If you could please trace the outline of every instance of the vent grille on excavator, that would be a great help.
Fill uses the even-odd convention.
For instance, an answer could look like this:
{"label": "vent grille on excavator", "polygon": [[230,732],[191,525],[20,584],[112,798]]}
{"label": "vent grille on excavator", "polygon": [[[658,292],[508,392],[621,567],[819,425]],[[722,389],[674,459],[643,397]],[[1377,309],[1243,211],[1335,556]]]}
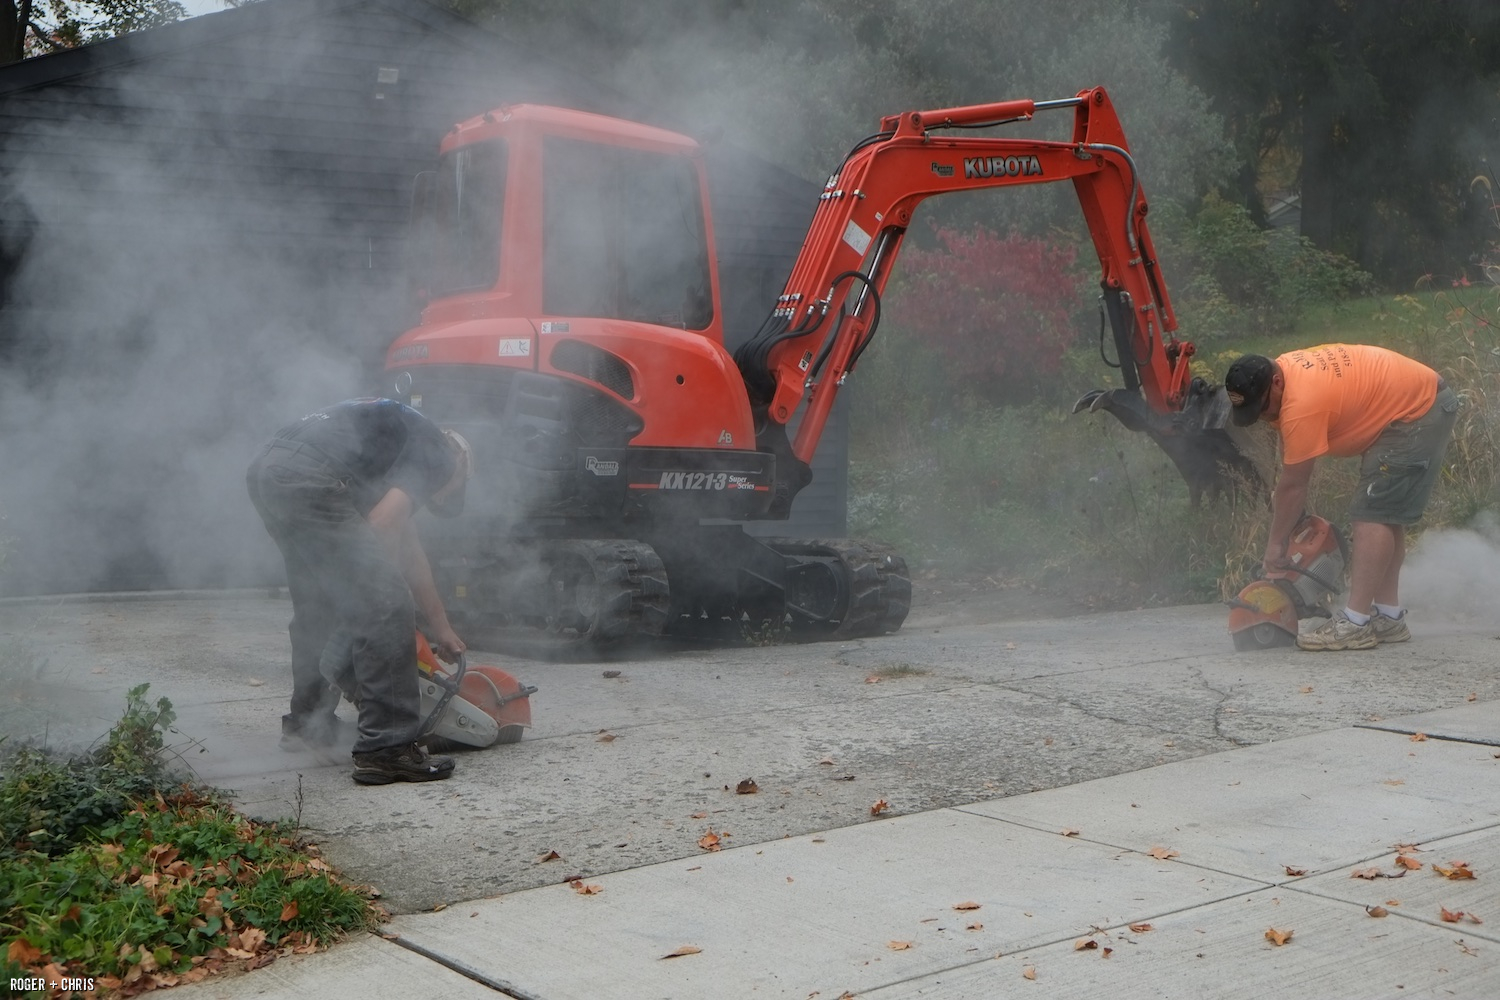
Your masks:
{"label": "vent grille on excavator", "polygon": [[625,399],[632,399],[634,395],[633,379],[628,366],[622,359],[591,344],[575,340],[562,340],[553,348],[550,360],[554,368],[586,378],[601,385]]}

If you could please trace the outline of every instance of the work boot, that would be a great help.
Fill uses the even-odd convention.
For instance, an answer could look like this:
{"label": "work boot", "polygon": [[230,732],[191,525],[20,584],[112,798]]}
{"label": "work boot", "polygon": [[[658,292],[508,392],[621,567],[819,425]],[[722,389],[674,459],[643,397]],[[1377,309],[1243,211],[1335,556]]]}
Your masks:
{"label": "work boot", "polygon": [[282,732],[279,745],[282,750],[290,752],[323,749],[340,746],[352,745],[358,734],[357,724],[341,719],[334,715],[299,718],[290,714],[282,716]]}
{"label": "work boot", "polygon": [[450,777],[454,769],[454,760],[450,757],[431,754],[418,743],[411,744],[352,754],[355,765],[352,779],[361,784],[384,784],[400,781],[417,781],[440,780]]}
{"label": "work boot", "polygon": [[1392,643],[1408,641],[1411,636],[1405,620],[1406,612],[1403,608],[1400,615],[1394,618],[1378,613],[1372,616],[1370,624],[1379,643]]}
{"label": "work boot", "polygon": [[1316,629],[1299,635],[1296,642],[1300,649],[1314,651],[1361,650],[1375,648],[1379,643],[1372,620],[1364,625],[1357,625],[1340,612]]}

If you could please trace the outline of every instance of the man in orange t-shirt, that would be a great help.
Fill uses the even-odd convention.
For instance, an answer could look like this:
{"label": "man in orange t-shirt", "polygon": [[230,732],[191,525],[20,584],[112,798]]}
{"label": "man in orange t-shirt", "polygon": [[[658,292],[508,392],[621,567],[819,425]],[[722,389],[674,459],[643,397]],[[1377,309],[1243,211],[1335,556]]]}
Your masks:
{"label": "man in orange t-shirt", "polygon": [[1282,465],[1272,498],[1273,520],[1263,560],[1266,569],[1287,569],[1287,540],[1303,514],[1312,470],[1319,456],[1362,457],[1360,482],[1351,506],[1353,547],[1348,606],[1318,629],[1298,636],[1298,646],[1310,650],[1365,649],[1410,638],[1398,592],[1400,570],[1404,559],[1406,527],[1420,521],[1437,478],[1457,414],[1458,399],[1433,369],[1395,352],[1372,346],[1333,344],[1288,352],[1273,360],[1254,354],[1237,359],[1224,377],[1236,425],[1248,426],[1263,418],[1279,430],[1282,442]]}

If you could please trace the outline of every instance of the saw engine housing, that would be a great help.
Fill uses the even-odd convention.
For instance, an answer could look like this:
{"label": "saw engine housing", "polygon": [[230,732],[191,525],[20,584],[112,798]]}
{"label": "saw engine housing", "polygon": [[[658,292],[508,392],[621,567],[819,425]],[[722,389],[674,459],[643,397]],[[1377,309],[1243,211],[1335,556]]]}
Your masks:
{"label": "saw engine housing", "polygon": [[1339,529],[1324,518],[1308,514],[1299,521],[1289,538],[1287,553],[1291,568],[1264,572],[1261,578],[1250,583],[1230,602],[1229,629],[1237,650],[1262,649],[1294,645],[1297,636],[1299,620],[1311,617],[1327,617],[1333,613],[1333,602],[1344,592],[1346,568],[1349,560],[1348,543]]}

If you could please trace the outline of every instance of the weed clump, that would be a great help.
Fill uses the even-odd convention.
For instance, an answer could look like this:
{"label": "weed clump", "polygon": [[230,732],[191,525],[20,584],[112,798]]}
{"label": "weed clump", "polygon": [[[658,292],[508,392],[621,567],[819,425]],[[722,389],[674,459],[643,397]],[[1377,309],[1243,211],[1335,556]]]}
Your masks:
{"label": "weed clump", "polygon": [[283,954],[312,951],[351,930],[371,926],[378,912],[365,891],[342,883],[312,846],[282,824],[255,823],[238,813],[220,793],[183,782],[167,765],[166,735],[176,717],[167,698],[148,703],[146,684],[129,691],[125,713],[101,744],[87,753],[62,760],[30,747],[13,750],[0,773],[0,930],[10,945],[2,956],[5,977],[93,978],[98,989],[127,995],[203,979],[239,961],[255,969]]}

